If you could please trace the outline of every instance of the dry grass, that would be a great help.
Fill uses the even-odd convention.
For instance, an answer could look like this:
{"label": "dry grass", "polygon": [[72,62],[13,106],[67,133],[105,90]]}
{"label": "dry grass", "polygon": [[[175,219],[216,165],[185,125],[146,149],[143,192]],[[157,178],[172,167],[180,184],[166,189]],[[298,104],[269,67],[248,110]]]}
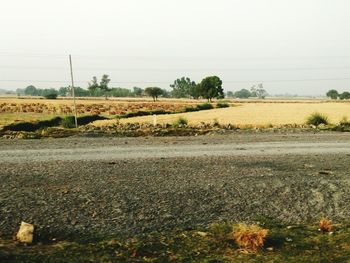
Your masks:
{"label": "dry grass", "polygon": [[319,227],[320,231],[325,232],[332,232],[333,230],[333,224],[331,220],[326,219],[322,219],[321,221],[320,219]]}
{"label": "dry grass", "polygon": [[[157,116],[157,123],[164,124],[166,123],[171,124],[181,117],[186,118],[190,126],[202,123],[213,123],[215,119],[219,124],[232,124],[239,127],[262,127],[277,126],[291,124],[304,124],[308,116],[314,112],[319,112],[328,116],[331,123],[339,123],[343,117],[350,118],[350,105],[349,101],[335,102],[320,100],[227,100],[236,107],[216,109],[206,111],[192,112],[168,115],[161,115]],[[204,102],[202,101],[179,99],[162,99],[158,102],[153,103],[150,99],[140,98],[123,98],[105,100],[102,98],[77,99],[78,114],[97,114],[109,116],[142,110],[146,111],[163,109],[169,111],[176,111],[181,110],[185,107],[192,106]],[[27,120],[25,121],[44,119],[59,115],[61,116],[73,114],[73,101],[70,99],[49,100],[33,98],[0,98],[0,125],[8,124],[16,120]],[[134,122],[145,123],[153,123],[153,116],[145,116],[119,120],[122,123]],[[116,120],[108,120],[106,121],[99,121],[94,124],[98,126],[106,126],[115,124]]]}
{"label": "dry grass", "polygon": [[[215,109],[207,111],[193,112],[169,115],[157,116],[157,122],[162,124],[167,123],[171,124],[181,116],[187,119],[189,124],[212,123],[215,119],[221,124],[231,124],[239,126],[267,126],[271,125],[276,126],[290,124],[304,124],[308,116],[314,112],[319,112],[328,116],[331,123],[338,123],[345,116],[350,118],[350,103],[337,103],[333,102],[314,103],[297,102],[293,103],[248,103],[240,104],[236,107],[225,108],[221,109]],[[147,123],[153,123],[153,116],[144,116],[121,120],[122,123],[132,122]],[[104,124],[107,125],[114,122],[112,121],[105,121]],[[103,124],[103,122],[98,122],[99,126]]]}
{"label": "dry grass", "polygon": [[[198,103],[197,101],[189,100],[164,100],[157,102],[141,99],[120,100],[112,99],[105,100],[101,99],[86,99],[82,100],[80,99],[76,101],[78,114],[100,114],[109,115],[124,114],[128,112],[135,112],[141,110],[149,111],[161,109],[169,111],[176,111],[182,109],[187,106],[191,106]],[[7,113],[32,113],[55,114],[73,114],[73,100],[69,99],[48,100],[42,99],[27,99],[5,98],[0,98],[0,114]]]}
{"label": "dry grass", "polygon": [[263,229],[257,225],[253,225],[239,224],[234,228],[233,237],[233,238],[238,246],[243,249],[252,252],[256,252],[259,248],[263,247],[265,239],[268,233],[268,229]]}

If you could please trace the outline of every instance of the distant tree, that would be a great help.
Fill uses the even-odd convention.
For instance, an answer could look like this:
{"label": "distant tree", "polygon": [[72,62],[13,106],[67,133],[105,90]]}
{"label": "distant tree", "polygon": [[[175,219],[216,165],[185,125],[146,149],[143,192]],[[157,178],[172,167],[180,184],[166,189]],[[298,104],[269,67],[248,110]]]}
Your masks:
{"label": "distant tree", "polygon": [[190,91],[190,97],[195,98],[193,99],[197,99],[201,96],[200,93],[200,84],[198,84],[194,86],[191,86]]}
{"label": "distant tree", "polygon": [[70,92],[71,94],[71,88],[69,87],[61,87],[60,89],[59,87],[58,94],[59,96],[64,97],[71,95]]}
{"label": "distant tree", "polygon": [[87,90],[80,87],[74,87],[75,96],[80,97],[88,97],[90,94],[91,93]]}
{"label": "distant tree", "polygon": [[234,97],[239,98],[248,98],[252,96],[250,95],[252,95],[250,91],[246,89],[241,89],[241,90],[234,93]]}
{"label": "distant tree", "polygon": [[147,87],[145,90],[145,92],[147,95],[152,97],[155,102],[157,100],[159,96],[163,94],[163,90],[161,88],[157,87]]}
{"label": "distant tree", "polygon": [[179,79],[176,79],[173,84],[169,85],[172,89],[172,96],[176,98],[186,98],[190,97],[192,92],[191,91],[196,88],[196,84],[195,82],[190,80],[190,78],[186,77],[187,78],[183,77]]}
{"label": "distant tree", "polygon": [[91,95],[94,95],[99,88],[99,84],[98,83],[96,75],[95,77],[94,75],[92,81],[88,83],[88,90],[89,90]]}
{"label": "distant tree", "polygon": [[56,93],[49,93],[43,96],[47,99],[57,99],[58,94]]}
{"label": "distant tree", "polygon": [[15,90],[17,91],[16,92],[17,96],[19,96],[25,94],[24,91],[24,89],[19,88]]}
{"label": "distant tree", "polygon": [[224,98],[224,94],[222,86],[222,82],[220,78],[216,76],[209,76],[211,77],[207,77],[202,80],[199,86],[199,94],[204,98],[208,99],[208,101],[210,101],[214,98],[219,98],[217,99]]}
{"label": "distant tree", "polygon": [[346,100],[350,99],[350,92],[346,92],[348,91],[341,93],[339,96],[340,99],[342,100]]}
{"label": "distant tree", "polygon": [[329,90],[326,94],[326,96],[332,99],[336,100],[339,96],[339,94],[337,90],[333,89],[331,90]]}
{"label": "distant tree", "polygon": [[169,98],[172,97],[172,93],[165,89],[162,89],[162,93],[161,96],[165,98]]}
{"label": "distant tree", "polygon": [[144,91],[142,88],[138,87],[133,87],[133,90],[134,96],[139,97],[141,97]]}
{"label": "distant tree", "polygon": [[99,96],[103,95],[107,97],[108,93],[110,90],[108,86],[110,80],[108,75],[104,74],[102,77],[100,82],[98,83],[97,77],[95,75],[92,80],[92,81],[88,83],[88,90],[90,91],[90,95],[93,96]]}
{"label": "distant tree", "polygon": [[232,91],[228,91],[226,94],[226,96],[231,98],[234,97],[234,93]]}
{"label": "distant tree", "polygon": [[58,92],[57,90],[53,88],[48,88],[50,89],[38,89],[39,96],[42,96],[46,98],[48,95],[51,100],[54,96],[52,95],[56,95],[56,97],[58,96]]}
{"label": "distant tree", "polygon": [[36,87],[32,85],[28,86],[27,86],[24,91],[24,93],[25,95],[36,96],[38,95],[38,91]]}
{"label": "distant tree", "polygon": [[124,88],[112,88],[111,90],[110,88],[109,94],[114,97],[131,97],[133,94],[130,89]]}
{"label": "distant tree", "polygon": [[267,97],[267,93],[266,91],[263,87],[263,84],[261,83],[257,85],[254,85],[251,89],[251,96],[254,97],[258,97],[260,99],[265,99],[266,95]]}
{"label": "distant tree", "polygon": [[108,92],[109,90],[109,89],[108,85],[111,80],[108,75],[104,74],[101,79],[99,87],[102,91]]}

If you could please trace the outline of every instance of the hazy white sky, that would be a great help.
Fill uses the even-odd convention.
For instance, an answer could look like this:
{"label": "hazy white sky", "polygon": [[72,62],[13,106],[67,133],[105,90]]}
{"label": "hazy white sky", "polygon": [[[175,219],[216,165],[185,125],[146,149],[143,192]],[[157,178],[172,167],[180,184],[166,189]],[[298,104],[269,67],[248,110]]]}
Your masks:
{"label": "hazy white sky", "polygon": [[198,82],[207,75],[217,75],[223,79],[225,91],[247,88],[261,81],[270,93],[324,94],[328,89],[350,90],[350,0],[143,0],[1,0],[0,87],[10,89],[23,88],[30,84],[41,88],[67,86],[69,82],[68,54],[72,54],[77,86],[86,87],[89,80],[95,75],[109,74],[113,82],[111,86],[134,87],[159,86],[166,89],[178,77],[187,76]]}

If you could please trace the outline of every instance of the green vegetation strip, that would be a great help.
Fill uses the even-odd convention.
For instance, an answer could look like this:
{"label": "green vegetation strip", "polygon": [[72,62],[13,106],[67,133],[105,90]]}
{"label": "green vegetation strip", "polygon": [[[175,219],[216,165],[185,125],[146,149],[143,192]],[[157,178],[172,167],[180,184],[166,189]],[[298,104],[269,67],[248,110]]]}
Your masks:
{"label": "green vegetation strip", "polygon": [[[14,123],[7,125],[2,128],[2,131],[20,131],[33,132],[44,128],[53,127],[61,125],[66,128],[70,128],[75,127],[75,121],[74,116],[67,116],[62,118],[60,117],[55,117],[49,120],[46,120],[34,122],[22,122]],[[93,121],[107,119],[107,118],[102,116],[96,115],[88,115],[84,116],[81,116],[77,118],[78,125],[85,125]]]}
{"label": "green vegetation strip", "polygon": [[237,245],[231,232],[231,228],[225,224],[216,224],[204,230],[177,231],[161,233],[156,233],[134,237],[115,238],[104,240],[73,242],[58,241],[50,244],[42,244],[38,243],[30,246],[24,246],[16,244],[12,241],[5,241],[0,239],[0,262],[7,262],[139,262],[261,262],[347,262],[350,258],[350,230],[349,225],[337,225],[332,232],[322,232],[318,230],[319,225],[307,225],[287,226],[269,222],[260,226],[268,230],[268,234],[262,247],[254,252],[243,249]]}

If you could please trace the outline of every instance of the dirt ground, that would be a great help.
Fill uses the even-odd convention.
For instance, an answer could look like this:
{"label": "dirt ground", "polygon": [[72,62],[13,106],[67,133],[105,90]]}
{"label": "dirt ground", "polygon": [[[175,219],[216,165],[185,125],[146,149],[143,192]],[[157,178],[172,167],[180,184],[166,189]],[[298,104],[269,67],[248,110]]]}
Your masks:
{"label": "dirt ground", "polygon": [[[82,238],[92,236],[130,235],[179,229],[204,228],[215,221],[254,222],[263,217],[271,217],[286,223],[301,223],[316,222],[324,216],[340,223],[348,220],[350,213],[349,203],[350,199],[350,153],[343,149],[350,141],[350,134],[323,132],[325,133],[249,134],[210,135],[194,137],[134,138],[75,138],[36,140],[0,140],[0,216],[0,236],[9,237],[16,231],[21,221],[32,223],[36,226],[37,238],[41,240]],[[209,149],[205,154],[180,156],[172,155],[173,149],[163,156],[153,154],[158,149],[167,149],[168,145],[178,147],[185,152],[200,147]],[[121,149],[138,147],[144,154],[135,158],[129,155],[116,158],[108,156],[110,147]],[[252,146],[260,144],[279,146],[280,152],[273,154],[266,151],[250,152],[240,145]],[[62,158],[50,157],[50,152],[61,150],[60,156],[80,152],[82,157],[72,161]],[[103,153],[106,158],[84,159],[84,153],[96,149],[96,157]],[[300,145],[317,147],[318,143],[323,150],[319,152],[305,152]],[[225,154],[210,154],[221,147],[230,147]],[[17,157],[27,150],[31,158],[25,159]],[[296,150],[292,152],[284,151],[284,144],[288,148],[291,144]],[[331,146],[344,150],[326,151]],[[12,160],[4,157],[13,156]]]}

